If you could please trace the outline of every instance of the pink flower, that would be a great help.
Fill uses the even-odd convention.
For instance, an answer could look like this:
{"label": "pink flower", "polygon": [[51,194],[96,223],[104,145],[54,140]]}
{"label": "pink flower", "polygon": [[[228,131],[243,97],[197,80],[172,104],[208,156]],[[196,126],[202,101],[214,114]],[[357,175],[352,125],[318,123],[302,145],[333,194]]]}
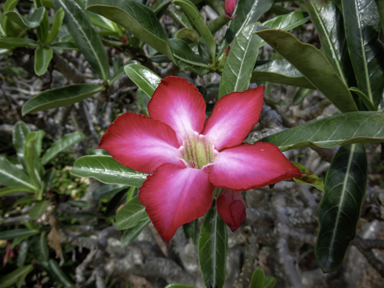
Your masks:
{"label": "pink flower", "polygon": [[235,9],[236,8],[237,0],[225,0],[224,8],[227,16],[231,18],[234,18],[236,17],[236,15],[233,17],[232,16]]}
{"label": "pink flower", "polygon": [[164,240],[169,242],[179,227],[204,215],[211,206],[214,186],[239,191],[262,187],[302,174],[280,151],[275,145],[269,143],[241,144],[244,139],[258,121],[263,105],[263,87],[232,93],[223,97],[216,103],[211,116],[206,120],[206,104],[198,89],[183,78],[171,76],[163,79],[154,93],[148,105],[149,117],[140,114],[126,113],[118,117],[102,137],[98,148],[106,149],[116,161],[132,169],[150,174],[140,189],[139,197],[154,225]]}

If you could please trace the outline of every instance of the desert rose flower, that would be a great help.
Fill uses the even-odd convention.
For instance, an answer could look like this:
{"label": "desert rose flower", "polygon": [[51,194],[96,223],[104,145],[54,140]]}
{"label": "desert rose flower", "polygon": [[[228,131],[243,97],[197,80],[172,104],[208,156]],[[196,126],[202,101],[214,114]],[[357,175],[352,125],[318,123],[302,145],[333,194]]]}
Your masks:
{"label": "desert rose flower", "polygon": [[169,243],[178,228],[184,224],[203,216],[211,206],[214,187],[224,188],[236,191],[247,190],[273,184],[286,179],[295,177],[302,174],[281,152],[275,145],[269,143],[243,144],[242,142],[257,122],[263,106],[263,86],[241,92],[235,92],[222,97],[216,104],[210,117],[206,120],[206,103],[196,87],[183,78],[170,76],[163,79],[154,93],[148,105],[149,117],[132,113],[125,113],[118,117],[102,137],[98,148],[106,149],[116,161],[132,169],[150,174],[140,188],[139,197],[155,227],[164,240]]}

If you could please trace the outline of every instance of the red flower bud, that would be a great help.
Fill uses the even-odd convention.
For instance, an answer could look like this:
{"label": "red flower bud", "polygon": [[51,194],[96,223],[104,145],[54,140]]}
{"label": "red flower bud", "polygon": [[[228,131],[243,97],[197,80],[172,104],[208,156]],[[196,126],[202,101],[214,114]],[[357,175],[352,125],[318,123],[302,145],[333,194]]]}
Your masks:
{"label": "red flower bud", "polygon": [[217,200],[217,211],[220,216],[224,222],[228,225],[232,232],[234,232],[239,228],[246,217],[246,204],[241,196],[241,192],[237,192],[229,189],[223,189],[219,196]]}

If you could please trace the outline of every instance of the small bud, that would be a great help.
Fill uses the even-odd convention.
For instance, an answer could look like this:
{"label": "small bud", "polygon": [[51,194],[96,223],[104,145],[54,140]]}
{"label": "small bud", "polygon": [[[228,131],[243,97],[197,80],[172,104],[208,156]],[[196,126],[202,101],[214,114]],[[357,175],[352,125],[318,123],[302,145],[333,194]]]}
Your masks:
{"label": "small bud", "polygon": [[230,45],[228,45],[228,46],[221,56],[219,58],[217,62],[217,68],[220,72],[224,67],[225,63],[230,50]]}
{"label": "small bud", "polygon": [[241,195],[241,192],[237,192],[229,189],[223,189],[219,196],[217,200],[217,211],[220,216],[224,222],[228,225],[232,232],[234,232],[239,228],[246,217],[246,205]]}
{"label": "small bud", "polygon": [[224,6],[226,14],[228,17],[232,18],[233,13],[236,7],[237,1],[238,0],[225,0],[225,4]]}

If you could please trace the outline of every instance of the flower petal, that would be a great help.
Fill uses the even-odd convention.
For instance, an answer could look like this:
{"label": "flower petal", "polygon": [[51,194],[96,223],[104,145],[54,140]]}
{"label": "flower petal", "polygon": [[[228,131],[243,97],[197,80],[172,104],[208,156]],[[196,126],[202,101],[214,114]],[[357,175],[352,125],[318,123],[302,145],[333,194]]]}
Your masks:
{"label": "flower petal", "polygon": [[215,163],[205,168],[205,171],[210,172],[209,176],[211,183],[217,187],[221,187],[239,191],[262,187],[279,182],[286,179],[293,178],[302,174],[299,169],[294,166],[275,145],[268,143],[258,142],[253,145],[248,144],[244,144],[231,148],[223,150],[216,156]]}
{"label": "flower petal", "polygon": [[223,96],[215,105],[211,117],[206,121],[202,135],[207,135],[218,151],[224,148],[228,148],[238,145],[242,142],[259,120],[259,117],[263,106],[264,86],[259,86],[259,87],[241,92],[236,92]]}
{"label": "flower petal", "polygon": [[243,199],[241,193],[228,189],[223,189],[219,196],[217,200],[217,209],[218,213],[223,221],[228,225],[232,232],[234,232],[239,228],[246,217],[246,204]]}
{"label": "flower petal", "polygon": [[163,79],[154,93],[148,105],[148,110],[150,115],[153,119],[158,120],[170,126],[175,132],[180,142],[182,139],[185,135],[195,131],[200,134],[204,126],[206,105],[203,97],[195,86],[194,86],[185,79],[180,77],[170,76]]}
{"label": "flower petal", "polygon": [[155,227],[163,239],[169,243],[178,228],[184,224],[192,221],[202,216],[207,212],[211,205],[214,186],[209,182],[208,175],[201,170],[187,167],[183,168],[170,164],[164,164],[157,169],[150,177],[149,175],[141,188],[140,187],[139,197]]}
{"label": "flower petal", "polygon": [[224,9],[225,7],[226,16],[227,14],[230,18],[231,17],[235,9],[237,2],[237,0],[225,0]]}
{"label": "flower petal", "polygon": [[124,113],[115,120],[109,127],[106,132],[102,137],[98,148],[104,149],[110,153],[112,157],[120,163],[132,169],[146,173],[151,173],[159,166],[165,163],[172,163],[177,165],[181,165],[179,145],[174,131],[167,125],[143,115],[131,113]]}

